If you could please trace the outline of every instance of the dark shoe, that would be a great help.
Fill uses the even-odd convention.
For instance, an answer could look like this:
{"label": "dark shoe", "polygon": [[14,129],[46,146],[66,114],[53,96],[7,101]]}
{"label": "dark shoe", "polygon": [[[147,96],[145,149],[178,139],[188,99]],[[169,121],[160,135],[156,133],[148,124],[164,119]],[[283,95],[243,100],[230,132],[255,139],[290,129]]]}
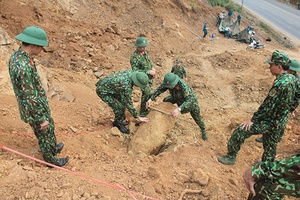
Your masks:
{"label": "dark shoe", "polygon": [[113,126],[117,127],[121,132],[125,134],[129,134],[129,132],[130,134],[129,129],[127,129],[123,123],[119,123],[114,121],[113,124]]}
{"label": "dark shoe", "polygon": [[258,138],[256,138],[255,141],[257,142],[262,143],[263,141],[262,137]]}
{"label": "dark shoe", "polygon": [[202,139],[205,141],[209,140],[208,139],[206,132],[207,131],[202,131]]}
{"label": "dark shoe", "polygon": [[62,150],[64,146],[64,143],[60,143],[56,145],[56,154],[59,154]]}
{"label": "dark shoe", "polygon": [[54,165],[61,167],[65,165],[69,160],[69,157],[65,157],[67,158],[59,158],[59,160],[57,164]]}
{"label": "dark shoe", "polygon": [[129,125],[129,122],[126,121],[126,122],[121,123],[125,126]]}
{"label": "dark shoe", "polygon": [[231,165],[235,164],[236,160],[236,157],[235,156],[227,155],[225,156],[219,157],[217,158],[220,163],[227,165]]}

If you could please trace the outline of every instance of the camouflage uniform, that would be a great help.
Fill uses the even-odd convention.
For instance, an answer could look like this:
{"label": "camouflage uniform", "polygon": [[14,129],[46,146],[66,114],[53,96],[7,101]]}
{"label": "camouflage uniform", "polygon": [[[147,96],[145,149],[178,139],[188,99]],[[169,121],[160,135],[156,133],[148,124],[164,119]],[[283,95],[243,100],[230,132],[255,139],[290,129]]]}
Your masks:
{"label": "camouflage uniform", "polygon": [[181,79],[186,78],[186,72],[183,65],[181,64],[180,66],[174,65],[171,70],[171,72],[179,76]]}
{"label": "camouflage uniform", "polygon": [[117,72],[107,76],[99,80],[96,84],[96,92],[99,97],[112,108],[115,115],[115,122],[119,123],[123,123],[126,117],[125,114],[126,107],[134,118],[138,118],[138,114],[132,103],[132,98],[133,85],[134,83],[131,78],[132,70],[125,70],[123,71]]}
{"label": "camouflage uniform", "polygon": [[[136,49],[133,53],[130,59],[130,63],[133,71],[138,71],[143,72],[148,75],[149,79],[149,85],[151,89],[151,85],[152,87],[154,77],[150,74],[150,70],[153,68],[153,64],[152,64],[148,55],[148,52],[146,51],[142,54]],[[149,98],[150,93],[151,95],[151,90],[149,91],[142,90],[141,104],[140,111],[140,115],[143,116],[147,115],[149,111],[148,110],[146,107],[146,103]]]}
{"label": "camouflage uniform", "polygon": [[205,131],[205,124],[203,119],[201,115],[200,114],[200,108],[198,102],[198,100],[194,92],[187,84],[184,80],[180,79],[179,80],[175,87],[173,88],[168,88],[164,86],[164,84],[161,85],[157,88],[155,90],[151,96],[151,100],[155,100],[155,98],[164,92],[168,89],[172,97],[168,100],[164,99],[165,103],[167,101],[172,103],[176,103],[180,108],[181,109],[181,113],[184,114],[190,112],[191,115],[197,124],[200,128],[203,134]]}
{"label": "camouflage uniform", "polygon": [[276,77],[273,87],[270,90],[268,95],[261,106],[259,108],[257,112],[256,111],[251,119],[253,123],[248,131],[244,129],[240,126],[234,131],[228,143],[228,155],[236,157],[237,154],[244,140],[253,135],[262,134],[264,151],[262,158],[263,161],[269,160],[273,161],[276,155],[277,143],[281,141],[282,136],[283,136],[286,124],[289,118],[289,114],[291,110],[292,106],[295,102],[295,92],[297,85],[296,81],[293,75],[284,73]]}
{"label": "camouflage uniform", "polygon": [[[9,64],[9,71],[11,80],[15,94],[17,100],[21,118],[25,123],[29,123],[33,130],[38,140],[39,146],[43,155],[45,161],[56,165],[59,161],[56,155],[56,138],[54,132],[54,123],[51,117],[50,110],[46,94],[42,86],[39,75],[37,71],[35,63],[32,56],[31,56],[20,48],[15,52],[13,53],[10,59]],[[40,130],[40,124],[46,121],[50,122],[46,130]]]}
{"label": "camouflage uniform", "polygon": [[284,195],[296,197],[300,197],[300,154],[286,158],[279,161],[273,162],[267,161],[258,163],[252,167],[252,176],[256,182],[254,186],[256,194],[253,198],[252,194],[249,195],[248,200],[278,200],[282,199]]}

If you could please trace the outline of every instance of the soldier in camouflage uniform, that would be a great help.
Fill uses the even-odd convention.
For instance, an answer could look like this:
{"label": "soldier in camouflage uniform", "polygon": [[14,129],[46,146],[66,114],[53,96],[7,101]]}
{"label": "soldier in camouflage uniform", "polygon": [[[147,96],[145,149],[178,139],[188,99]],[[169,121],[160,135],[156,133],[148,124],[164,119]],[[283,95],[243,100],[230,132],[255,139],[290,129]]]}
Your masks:
{"label": "soldier in camouflage uniform", "polygon": [[20,48],[12,54],[9,63],[9,73],[19,108],[21,118],[25,123],[29,123],[33,130],[38,140],[39,145],[45,161],[58,166],[63,166],[68,162],[69,158],[57,158],[56,156],[62,149],[64,145],[63,143],[56,144],[56,137],[54,131],[54,123],[50,113],[47,97],[44,89],[43,89],[33,56],[38,55],[44,47],[49,45],[45,31],[37,26],[29,26],[20,34],[15,37],[23,43]]}
{"label": "soldier in camouflage uniform", "polygon": [[99,80],[96,84],[96,92],[99,97],[112,108],[115,115],[115,118],[112,126],[116,126],[122,133],[129,134],[129,130],[125,126],[129,124],[123,121],[126,119],[125,112],[126,107],[133,117],[138,119],[143,122],[147,122],[150,120],[145,117],[140,117],[137,112],[133,105],[132,100],[132,94],[133,86],[135,85],[139,87],[143,90],[149,87],[148,82],[149,81],[148,77],[145,73],[136,71],[128,70],[117,72],[107,76]]}
{"label": "soldier in camouflage uniform", "polygon": [[272,162],[270,161],[266,161],[258,163],[251,167],[246,170],[243,176],[244,180],[246,184],[247,188],[250,192],[248,200],[279,200],[283,199],[284,195],[296,197],[300,198],[300,154],[288,157],[279,161]]}
{"label": "soldier in camouflage uniform", "polygon": [[[169,91],[171,95],[171,99],[167,102],[176,103],[179,107],[172,111],[172,113],[171,113],[173,117],[177,117],[180,113],[184,114],[189,112],[197,124],[200,128],[202,133],[202,139],[206,141],[207,141],[207,137],[204,120],[200,114],[200,108],[198,102],[198,100],[193,90],[189,87],[185,81],[181,79],[176,75],[170,72],[165,75],[163,83],[157,88],[155,90],[152,94],[150,99],[147,102],[147,107],[150,107],[152,101],[158,96],[167,90],[169,90]],[[166,102],[166,100],[163,101]]]}
{"label": "soldier in camouflage uniform", "polygon": [[263,144],[264,152],[262,156],[262,162],[267,160],[274,161],[276,154],[277,143],[281,141],[291,110],[297,100],[295,95],[297,87],[297,81],[294,76],[286,72],[289,66],[289,57],[284,53],[277,50],[273,52],[271,59],[268,60],[270,71],[276,78],[272,87],[263,103],[254,114],[251,120],[246,121],[236,128],[228,142],[227,149],[228,147],[228,154],[222,157],[218,157],[218,161],[224,164],[229,165],[235,163],[237,154],[241,146],[247,138],[253,135],[262,134],[263,138]]}
{"label": "soldier in camouflage uniform", "polygon": [[[286,71],[290,74],[294,75],[298,82],[298,89],[296,93],[296,96],[297,100],[291,109],[292,116],[296,115],[295,114],[295,109],[298,107],[300,99],[300,77],[297,72],[300,72],[300,65],[298,61],[296,60],[291,60],[290,64],[289,65],[289,69]],[[262,137],[258,138],[254,139],[258,142],[262,143]]]}
{"label": "soldier in camouflage uniform", "polygon": [[186,78],[186,72],[181,60],[176,59],[178,60],[175,61],[175,65],[172,67],[171,72],[179,76],[179,78],[184,79]]}
{"label": "soldier in camouflage uniform", "polygon": [[[132,70],[135,71],[143,72],[148,75],[149,81],[149,87],[150,89],[153,83],[153,80],[156,76],[156,71],[152,64],[148,55],[148,51],[147,53],[146,48],[149,44],[148,40],[144,37],[142,36],[137,38],[135,45],[137,47],[136,49],[131,56],[130,61],[131,67],[132,65]],[[146,107],[146,102],[149,98],[150,93],[151,95],[151,90],[147,91],[143,90],[145,91],[142,91],[141,104],[139,115],[142,116],[146,116],[149,112],[149,111]]]}

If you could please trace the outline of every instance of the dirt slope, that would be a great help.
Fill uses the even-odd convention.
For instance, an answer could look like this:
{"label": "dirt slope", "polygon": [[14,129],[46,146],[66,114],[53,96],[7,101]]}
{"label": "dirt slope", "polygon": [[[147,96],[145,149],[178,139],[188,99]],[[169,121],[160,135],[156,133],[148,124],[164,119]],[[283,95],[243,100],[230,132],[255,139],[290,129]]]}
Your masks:
{"label": "dirt slope", "polygon": [[[45,29],[49,36],[50,46],[37,58],[40,72],[48,92],[50,106],[56,126],[57,140],[66,143],[61,156],[70,156],[70,161],[65,167],[68,171],[48,168],[33,160],[2,149],[0,151],[0,199],[63,199],[78,200],[103,199],[107,200],[132,199],[228,199],[246,199],[248,193],[242,179],[242,174],[246,168],[260,158],[263,151],[262,145],[255,142],[255,137],[248,139],[239,153],[236,165],[226,166],[217,163],[216,156],[225,154],[227,142],[234,128],[243,121],[249,119],[263,101],[274,79],[269,73],[268,66],[262,63],[277,48],[289,54],[291,58],[300,60],[298,48],[287,49],[273,41],[267,44],[264,39],[269,37],[260,30],[256,31],[267,48],[260,50],[246,51],[246,44],[240,44],[217,33],[214,14],[219,12],[221,8],[211,8],[206,1],[186,0],[136,0],[126,1],[82,0],[44,1],[22,0],[1,0],[0,5],[0,33],[1,44],[11,44],[0,46],[0,144],[17,151],[41,160],[38,144],[29,126],[20,120],[16,101],[8,78],[7,61],[10,55],[20,45],[13,38],[27,26],[37,25]],[[151,44],[148,48],[150,56],[158,72],[158,76],[154,83],[154,89],[161,81],[165,73],[170,71],[173,61],[178,57],[183,60],[188,76],[187,82],[192,86],[198,97],[201,111],[206,123],[209,141],[204,143],[199,136],[200,131],[189,115],[181,115],[176,121],[175,126],[168,135],[165,146],[158,155],[144,156],[136,156],[126,151],[131,137],[113,133],[111,122],[114,113],[96,95],[94,85],[98,77],[123,69],[130,69],[129,58],[134,49],[135,38],[141,33],[146,35]],[[278,158],[293,154],[299,150],[299,114],[288,123],[284,138],[278,147]],[[204,21],[209,21],[209,35],[215,32],[216,38],[201,39]],[[135,90],[134,96],[135,104],[139,106],[140,92]],[[250,22],[242,21],[242,28],[248,26]],[[159,105],[165,94],[155,102]]]}

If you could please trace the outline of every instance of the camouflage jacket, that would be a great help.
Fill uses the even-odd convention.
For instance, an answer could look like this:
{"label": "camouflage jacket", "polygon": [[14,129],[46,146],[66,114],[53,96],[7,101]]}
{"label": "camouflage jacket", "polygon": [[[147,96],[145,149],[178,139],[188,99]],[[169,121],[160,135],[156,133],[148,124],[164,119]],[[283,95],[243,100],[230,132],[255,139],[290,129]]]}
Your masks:
{"label": "camouflage jacket", "polygon": [[186,77],[186,72],[183,65],[178,66],[174,65],[171,70],[171,72],[177,75],[182,79]]}
{"label": "camouflage jacket", "polygon": [[[279,161],[266,161],[255,164],[257,165],[252,166],[252,175],[255,181],[261,180],[265,180],[270,183],[274,183],[269,185],[268,185],[272,191],[276,191],[280,193],[280,191],[278,190],[284,189],[286,194],[287,189],[288,190],[289,190],[291,196],[295,196],[300,197],[300,156],[299,154],[297,155],[288,157]],[[276,183],[279,183],[286,186],[285,188],[277,187]]]}
{"label": "camouflage jacket", "polygon": [[99,80],[96,84],[97,90],[103,95],[118,95],[121,97],[120,101],[124,103],[126,107],[133,117],[136,118],[138,117],[138,114],[132,103],[132,95],[133,87],[134,83],[131,78],[132,70],[122,70],[124,71],[117,72],[107,76],[102,79]]}
{"label": "camouflage jacket", "polygon": [[50,109],[48,103],[47,97],[45,91],[42,86],[39,75],[37,71],[35,63],[32,56],[25,52],[20,48],[13,53],[9,61],[9,71],[10,77],[15,95],[19,106],[20,116],[23,121],[27,123],[32,123],[39,124],[47,120],[50,115]]}
{"label": "camouflage jacket", "polygon": [[198,104],[198,100],[194,92],[188,85],[184,80],[180,79],[179,80],[177,84],[174,88],[170,89],[166,88],[162,83],[158,88],[157,87],[151,96],[151,100],[155,100],[155,98],[167,90],[170,92],[172,100],[177,103],[177,105],[181,108],[181,112],[184,113],[185,113],[190,111],[197,106],[199,106]]}
{"label": "camouflage jacket", "polygon": [[150,80],[154,78],[151,74],[150,76],[150,71],[153,67],[153,64],[152,64],[148,55],[148,52],[146,51],[141,55],[137,49],[136,49],[131,56],[130,61],[131,66],[133,71],[138,71],[143,72],[147,74],[149,78],[149,82],[151,82]]}
{"label": "camouflage jacket", "polygon": [[289,118],[289,114],[291,111],[292,107],[297,101],[295,94],[297,89],[297,82],[294,76],[290,74],[284,73],[276,77],[273,85],[264,101],[260,107],[259,107],[257,112],[255,112],[251,120],[254,123],[258,123],[262,121],[266,121],[272,126],[276,126],[285,125]]}

